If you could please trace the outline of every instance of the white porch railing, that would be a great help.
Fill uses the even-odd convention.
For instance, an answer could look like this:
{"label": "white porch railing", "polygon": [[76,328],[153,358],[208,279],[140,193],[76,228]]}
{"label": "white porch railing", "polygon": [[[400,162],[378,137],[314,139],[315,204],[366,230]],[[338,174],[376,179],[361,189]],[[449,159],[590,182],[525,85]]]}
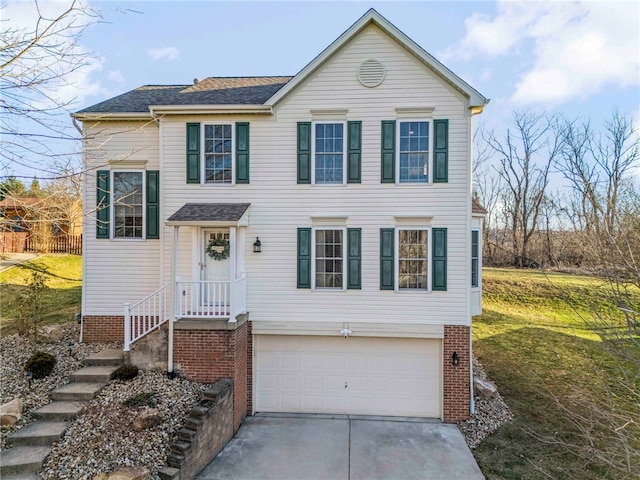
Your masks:
{"label": "white porch railing", "polygon": [[125,302],[124,309],[124,351],[129,351],[131,344],[169,320],[170,316],[168,284],[167,284],[157,290],[133,305]]}
{"label": "white porch railing", "polygon": [[246,280],[244,275],[232,282],[228,281],[210,281],[206,280],[192,281],[176,281],[176,297],[175,308],[176,318],[227,318],[234,322],[237,315],[246,311]]}

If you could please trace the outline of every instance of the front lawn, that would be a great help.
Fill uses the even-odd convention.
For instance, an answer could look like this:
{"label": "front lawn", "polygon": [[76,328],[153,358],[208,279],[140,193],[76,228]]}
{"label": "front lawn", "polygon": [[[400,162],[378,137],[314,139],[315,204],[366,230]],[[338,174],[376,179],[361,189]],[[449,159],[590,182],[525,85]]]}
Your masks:
{"label": "front lawn", "polygon": [[[474,352],[498,387],[514,414],[514,420],[482,443],[474,453],[487,479],[600,479],[637,478],[640,444],[640,349],[633,342],[621,340],[605,341],[589,327],[596,311],[621,324],[623,318],[602,283],[586,277],[562,274],[546,274],[536,271],[483,269],[483,285],[484,295],[483,316],[474,319]],[[605,464],[611,459],[620,465],[627,461],[628,469],[616,470]],[[640,292],[633,290],[634,301],[640,306]]]}
{"label": "front lawn", "polygon": [[63,323],[74,319],[74,315],[80,311],[81,299],[82,269],[82,256],[70,255],[58,255],[52,254],[39,257],[30,262],[10,268],[0,274],[0,323],[2,336],[13,334],[20,330],[20,322],[32,322],[33,316],[31,306],[27,300],[30,285],[34,273],[39,273],[44,277],[46,288],[42,294],[39,321],[39,325]]}

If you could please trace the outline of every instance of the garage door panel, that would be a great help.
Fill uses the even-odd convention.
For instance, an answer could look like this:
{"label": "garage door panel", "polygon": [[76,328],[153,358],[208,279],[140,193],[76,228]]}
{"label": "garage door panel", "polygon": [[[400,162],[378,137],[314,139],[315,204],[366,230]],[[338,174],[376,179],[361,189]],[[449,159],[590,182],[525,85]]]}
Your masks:
{"label": "garage door panel", "polygon": [[257,411],[324,413],[343,413],[377,415],[395,415],[439,417],[441,398],[441,342],[435,339],[409,339],[352,337],[348,339],[318,336],[284,336],[256,335],[255,340],[256,362],[255,402]]}

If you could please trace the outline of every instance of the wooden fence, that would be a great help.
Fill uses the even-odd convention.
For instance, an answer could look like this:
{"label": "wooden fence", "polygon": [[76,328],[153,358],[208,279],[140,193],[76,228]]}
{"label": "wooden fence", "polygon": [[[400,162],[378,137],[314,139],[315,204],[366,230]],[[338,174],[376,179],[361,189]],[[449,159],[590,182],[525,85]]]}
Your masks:
{"label": "wooden fence", "polygon": [[37,236],[26,237],[24,251],[27,252],[50,253],[63,253],[81,255],[82,253],[82,235],[71,236],[64,235],[52,236],[44,238],[40,238]]}

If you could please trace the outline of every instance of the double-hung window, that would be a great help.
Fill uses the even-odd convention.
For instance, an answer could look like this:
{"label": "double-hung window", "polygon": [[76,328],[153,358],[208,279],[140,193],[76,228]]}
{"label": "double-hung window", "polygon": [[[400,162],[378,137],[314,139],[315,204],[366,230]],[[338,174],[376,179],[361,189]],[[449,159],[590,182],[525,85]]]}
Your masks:
{"label": "double-hung window", "polygon": [[343,289],[345,284],[344,280],[345,262],[345,242],[344,229],[334,229],[316,228],[314,231],[314,248],[315,268],[314,270],[315,288],[320,289],[328,288],[333,289]]}
{"label": "double-hung window", "polygon": [[398,177],[400,183],[425,183],[429,181],[429,121],[398,121],[398,128],[399,145],[398,152]]}
{"label": "double-hung window", "polygon": [[449,132],[448,119],[419,119],[382,120],[381,125],[381,183],[413,184],[448,183]]}
{"label": "double-hung window", "polygon": [[313,127],[313,140],[314,150],[313,154],[314,164],[314,183],[319,184],[344,184],[345,156],[345,126],[344,122],[332,123],[324,123],[316,122]]}
{"label": "double-hung window", "polygon": [[114,171],[112,174],[113,196],[113,217],[112,221],[113,229],[112,238],[144,238],[144,176],[142,171]]}
{"label": "double-hung window", "polygon": [[428,269],[429,265],[428,258],[428,230],[424,229],[398,229],[398,288],[401,290],[428,290]]}
{"label": "double-hung window", "polygon": [[203,133],[204,149],[204,175],[205,183],[218,184],[231,184],[233,177],[233,129],[231,124],[205,124]]}
{"label": "double-hung window", "polygon": [[471,235],[471,286],[475,288],[475,287],[479,287],[479,270],[480,266],[479,263],[479,230],[472,230]]}

